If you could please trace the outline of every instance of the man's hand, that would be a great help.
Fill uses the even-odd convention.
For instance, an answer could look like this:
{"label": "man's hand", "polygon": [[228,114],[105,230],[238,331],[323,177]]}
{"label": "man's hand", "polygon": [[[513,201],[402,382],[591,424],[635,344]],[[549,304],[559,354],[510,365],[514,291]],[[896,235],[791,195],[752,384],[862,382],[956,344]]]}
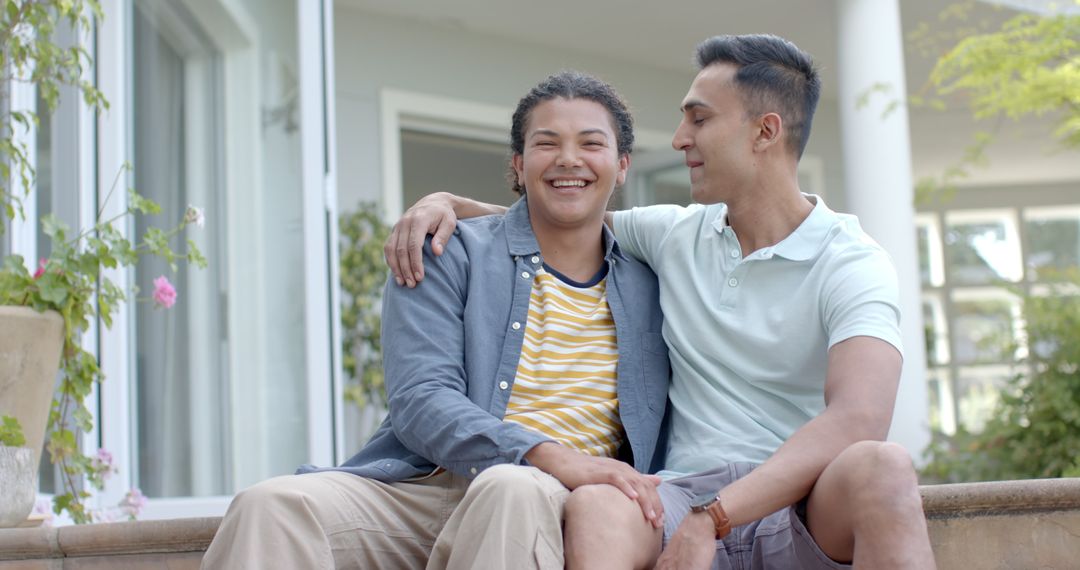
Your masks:
{"label": "man's hand", "polygon": [[661,480],[658,476],[641,474],[625,463],[614,459],[589,456],[554,442],[545,442],[535,447],[525,455],[526,460],[532,465],[553,476],[569,489],[573,490],[580,486],[592,484],[608,484],[615,487],[640,506],[645,517],[656,529],[663,525],[663,507],[656,489]]}
{"label": "man's hand", "polygon": [[384,246],[384,255],[398,285],[406,285],[411,288],[423,279],[423,245],[428,234],[433,234],[432,249],[436,255],[441,255],[445,244],[455,230],[457,219],[453,205],[454,195],[440,192],[426,196],[410,207],[394,226],[391,233]]}
{"label": "man's hand", "polygon": [[713,521],[707,513],[689,513],[684,519],[662,553],[655,566],[655,570],[706,570],[710,568],[714,559],[716,546],[715,537],[715,526]]}

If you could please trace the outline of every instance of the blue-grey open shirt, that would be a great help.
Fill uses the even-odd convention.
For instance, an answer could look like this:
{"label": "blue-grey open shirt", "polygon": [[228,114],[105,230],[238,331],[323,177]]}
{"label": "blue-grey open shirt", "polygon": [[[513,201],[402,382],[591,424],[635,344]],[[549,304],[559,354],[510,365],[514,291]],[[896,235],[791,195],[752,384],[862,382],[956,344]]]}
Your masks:
{"label": "blue-grey open shirt", "polygon": [[[367,444],[337,470],[392,483],[431,472],[437,465],[470,478],[498,463],[524,464],[526,451],[550,438],[503,419],[516,375],[524,334],[527,319],[534,273],[543,262],[523,197],[506,214],[461,221],[441,256],[432,255],[429,242],[424,249],[425,278],[414,290],[387,282],[383,299],[382,322],[383,355],[390,414]],[[608,266],[606,297],[615,323],[618,348],[617,389],[620,411],[631,453],[621,452],[640,472],[652,472],[662,467],[663,445],[657,445],[667,399],[669,362],[661,331],[662,323],[656,275],[645,265],[621,253],[612,233],[604,226],[605,259]],[[297,473],[323,470],[304,464]]]}

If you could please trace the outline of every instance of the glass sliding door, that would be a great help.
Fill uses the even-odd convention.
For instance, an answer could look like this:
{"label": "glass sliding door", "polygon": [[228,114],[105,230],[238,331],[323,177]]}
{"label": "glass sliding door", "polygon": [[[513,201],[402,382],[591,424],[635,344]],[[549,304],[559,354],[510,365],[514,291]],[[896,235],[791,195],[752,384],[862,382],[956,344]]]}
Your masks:
{"label": "glass sliding door", "polygon": [[[134,232],[174,224],[191,204],[205,211],[205,226],[190,226],[170,244],[177,251],[185,251],[188,238],[195,242],[210,264],[204,271],[181,264],[175,272],[162,261],[145,259],[133,273],[142,298],[150,294],[158,277],[166,276],[179,292],[176,305],[166,311],[138,302],[130,333],[134,482],[150,500],[151,516],[177,516],[155,499],[227,496],[264,478],[293,472],[299,464],[320,460],[312,450],[312,423],[329,434],[332,419],[308,412],[312,385],[330,395],[331,376],[313,377],[309,369],[308,312],[328,311],[328,303],[309,307],[311,273],[305,269],[311,232],[305,214],[314,190],[322,205],[323,187],[310,188],[303,171],[301,135],[307,125],[302,114],[298,10],[319,9],[316,5],[300,7],[294,0],[178,2],[162,0],[134,0],[131,4],[132,122],[130,145],[135,189],[162,205],[162,213],[139,223]],[[318,229],[324,247],[332,237]],[[329,359],[329,346],[314,358]],[[333,449],[327,436],[324,449]]]}
{"label": "glass sliding door", "polygon": [[169,243],[176,252],[186,251],[188,238],[195,242],[210,262],[204,271],[181,264],[175,273],[163,259],[145,258],[135,269],[135,280],[143,298],[154,290],[153,280],[164,275],[180,293],[175,307],[165,311],[145,302],[135,304],[133,399],[135,403],[137,486],[149,497],[206,496],[229,493],[227,418],[229,376],[225,364],[228,352],[227,321],[221,317],[228,298],[223,286],[230,259],[223,247],[225,226],[221,186],[220,58],[189,13],[172,3],[139,1],[133,12],[133,142],[134,186],[139,192],[161,205],[161,214],[138,219],[134,232],[141,237],[148,227],[169,227],[182,218],[189,204],[205,209],[207,222],[202,228],[191,226]]}

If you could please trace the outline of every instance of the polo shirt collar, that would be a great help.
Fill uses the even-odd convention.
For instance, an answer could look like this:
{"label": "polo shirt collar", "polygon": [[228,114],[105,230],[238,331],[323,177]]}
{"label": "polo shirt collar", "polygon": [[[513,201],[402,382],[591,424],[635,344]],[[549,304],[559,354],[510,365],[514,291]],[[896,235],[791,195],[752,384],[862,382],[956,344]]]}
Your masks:
{"label": "polo shirt collar", "polygon": [[[531,225],[526,196],[522,196],[509,209],[504,217],[509,253],[515,256],[523,256],[538,253],[540,249]],[[606,224],[602,224],[603,237],[605,246],[605,259],[610,259],[614,256],[627,260],[613,234]]]}
{"label": "polo shirt collar", "polygon": [[[818,196],[810,194],[803,194],[815,205],[810,213],[796,229],[784,239],[770,248],[770,255],[775,255],[794,261],[804,261],[812,258],[818,253],[836,219],[835,213],[827,207],[822,199]],[[722,204],[720,214],[713,223],[713,227],[720,233],[731,231],[728,222],[728,210],[726,204]]]}
{"label": "polo shirt collar", "polygon": [[773,254],[795,261],[804,261],[812,258],[820,251],[835,221],[836,216],[825,204],[821,198],[815,195],[803,194],[814,203],[814,207],[806,218],[792,233],[773,248]]}

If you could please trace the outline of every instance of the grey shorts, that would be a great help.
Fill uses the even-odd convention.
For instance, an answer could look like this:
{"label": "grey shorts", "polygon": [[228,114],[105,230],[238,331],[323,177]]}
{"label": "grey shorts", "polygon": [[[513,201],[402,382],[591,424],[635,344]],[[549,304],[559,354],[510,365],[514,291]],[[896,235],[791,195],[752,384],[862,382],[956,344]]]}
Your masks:
{"label": "grey shorts", "polygon": [[[716,555],[712,566],[713,570],[774,569],[848,569],[850,565],[837,563],[824,554],[812,538],[805,525],[805,506],[801,503],[780,510],[756,522],[737,527],[722,541],[716,541]],[[718,490],[750,472],[757,465],[748,463],[733,463],[719,468],[663,482],[658,489],[665,513],[663,544],[665,548],[684,517],[689,513],[691,500],[698,494]]]}

